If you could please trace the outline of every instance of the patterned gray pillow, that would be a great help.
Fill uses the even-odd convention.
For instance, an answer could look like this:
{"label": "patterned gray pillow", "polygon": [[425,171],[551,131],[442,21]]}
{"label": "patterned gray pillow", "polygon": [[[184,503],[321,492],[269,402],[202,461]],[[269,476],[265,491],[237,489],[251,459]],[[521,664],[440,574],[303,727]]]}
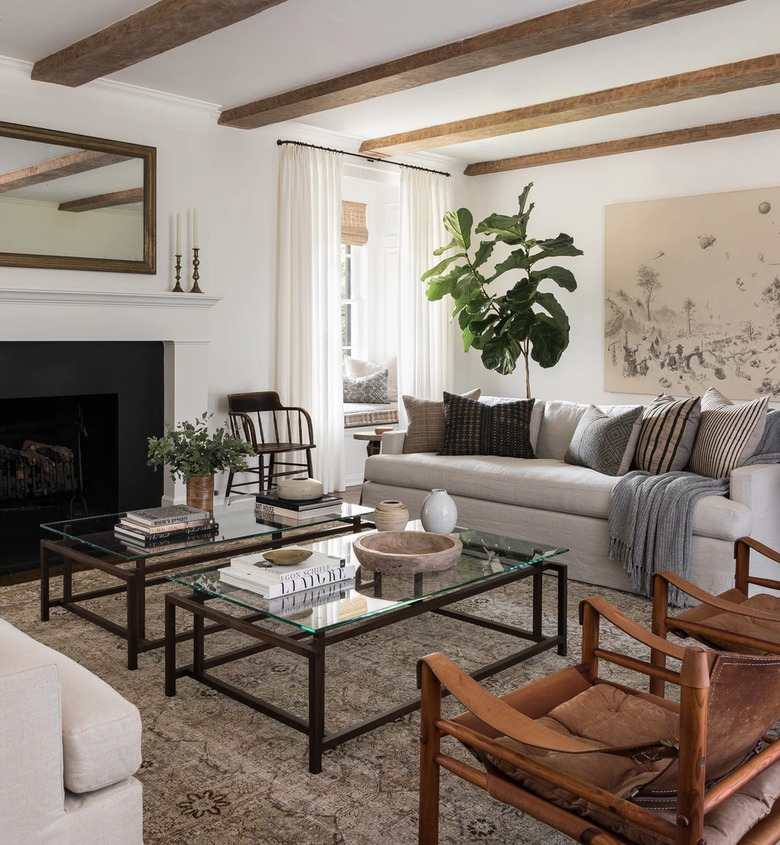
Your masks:
{"label": "patterned gray pillow", "polygon": [[579,422],[564,458],[565,462],[576,465],[588,467],[606,475],[618,476],[623,465],[627,470],[629,462],[623,460],[631,439],[632,431],[643,410],[641,406],[613,416],[606,415],[592,404],[585,412]]}
{"label": "patterned gray pillow", "polygon": [[355,378],[343,375],[343,402],[348,403],[381,404],[388,404],[388,369],[364,376]]}

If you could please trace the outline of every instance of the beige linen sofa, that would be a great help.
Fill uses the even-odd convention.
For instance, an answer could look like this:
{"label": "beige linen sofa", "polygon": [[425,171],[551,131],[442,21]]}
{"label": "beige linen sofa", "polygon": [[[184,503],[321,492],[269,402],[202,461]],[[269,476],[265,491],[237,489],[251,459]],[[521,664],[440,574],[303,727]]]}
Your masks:
{"label": "beige linen sofa", "polygon": [[0,618],[0,842],[4,845],[142,845],[142,785],[133,775],[141,765],[141,723],[138,709],[87,669],[36,641]]}
{"label": "beige linen sofa", "polygon": [[[439,455],[433,452],[403,453],[404,431],[383,434],[381,454],[367,458],[361,502],[368,507],[388,499],[398,499],[405,503],[413,518],[418,517],[422,503],[432,488],[445,488],[457,503],[460,525],[566,547],[571,551],[560,560],[567,562],[571,579],[634,592],[629,574],[609,556],[610,539],[609,516],[612,490],[620,478],[564,462],[564,457],[587,404],[537,400],[532,411],[530,435],[536,459],[474,455]],[[780,548],[780,464],[754,464],[731,470],[729,497],[707,496],[698,500],[693,513],[693,538],[689,577],[698,586],[717,594],[734,585],[733,543],[739,537],[749,535],[774,548]],[[772,571],[770,562],[759,558],[751,570],[766,575]],[[599,406],[606,414],[628,406]]]}

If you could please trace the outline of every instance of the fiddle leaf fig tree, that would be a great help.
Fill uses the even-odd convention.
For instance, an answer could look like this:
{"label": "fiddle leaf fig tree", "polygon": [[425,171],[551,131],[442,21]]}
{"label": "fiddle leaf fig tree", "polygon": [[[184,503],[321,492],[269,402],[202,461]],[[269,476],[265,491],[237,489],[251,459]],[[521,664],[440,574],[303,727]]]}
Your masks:
{"label": "fiddle leaf fig tree", "polygon": [[[527,396],[531,396],[530,387],[529,358],[545,369],[556,365],[569,342],[569,319],[553,293],[538,290],[540,285],[546,279],[571,293],[578,285],[571,271],[558,265],[539,267],[538,263],[552,258],[583,255],[571,236],[562,233],[554,238],[540,240],[527,235],[527,226],[534,204],[527,204],[532,183],[528,183],[519,197],[519,212],[512,216],[492,214],[476,226],[474,235],[484,235],[471,257],[473,216],[466,208],[445,213],[443,224],[452,237],[451,243],[434,251],[437,256],[456,250],[422,275],[421,280],[428,283],[426,294],[432,302],[450,295],[454,302],[453,318],[457,316],[466,352],[472,347],[479,350],[485,367],[507,375],[513,372],[520,357],[524,358]],[[515,271],[521,275],[504,293],[491,293],[487,287],[509,271]],[[508,256],[491,267],[487,263],[499,243],[511,247]]]}

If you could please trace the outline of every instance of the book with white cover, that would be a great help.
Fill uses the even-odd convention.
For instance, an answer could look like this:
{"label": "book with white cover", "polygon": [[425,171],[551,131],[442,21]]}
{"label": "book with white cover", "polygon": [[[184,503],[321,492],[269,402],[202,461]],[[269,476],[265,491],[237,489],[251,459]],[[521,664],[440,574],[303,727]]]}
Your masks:
{"label": "book with white cover", "polygon": [[305,590],[309,590],[316,587],[325,586],[352,579],[355,572],[355,566],[348,566],[338,570],[330,570],[272,583],[264,582],[260,577],[226,567],[219,570],[220,580],[230,585],[254,592],[267,598],[274,598]]}
{"label": "book with white cover", "polygon": [[[273,564],[265,558],[265,552],[243,555],[231,558],[230,564],[231,568],[254,575],[261,575],[269,581],[287,580],[304,575],[328,569],[339,569],[345,567],[345,559],[329,555],[313,550],[309,557],[297,564],[287,565]],[[287,550],[301,549],[303,547],[291,546]]]}
{"label": "book with white cover", "polygon": [[156,526],[180,522],[186,522],[211,518],[211,512],[185,505],[175,505],[141,509],[127,512],[127,516],[136,521],[145,525]]}

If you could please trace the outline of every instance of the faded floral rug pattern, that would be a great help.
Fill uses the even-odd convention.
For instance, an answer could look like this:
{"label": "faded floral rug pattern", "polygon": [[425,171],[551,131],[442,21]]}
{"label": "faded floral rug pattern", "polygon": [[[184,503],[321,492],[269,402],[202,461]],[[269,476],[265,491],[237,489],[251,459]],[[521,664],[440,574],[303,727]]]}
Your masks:
{"label": "faded floral rug pattern", "polygon": [[[409,845],[417,840],[418,713],[412,714],[327,752],[320,775],[308,774],[306,737],[188,678],[179,679],[175,698],[163,695],[164,665],[162,649],[140,655],[138,671],[126,670],[124,641],[72,614],[54,609],[49,623],[40,623],[38,583],[0,587],[0,615],[27,633],[87,666],[140,708],[144,727],[143,764],[138,774],[144,788],[144,842],[149,845]],[[415,695],[415,659],[431,651],[442,651],[464,668],[473,669],[515,649],[508,636],[436,616],[423,616],[328,648],[326,727],[337,730]],[[486,845],[564,844],[571,841],[444,772],[442,778],[440,843],[482,843]],[[271,651],[213,670],[229,680],[304,716],[306,712],[306,661],[286,653]],[[485,682],[494,692],[502,693],[578,660],[580,644],[577,605],[582,597],[599,592],[643,625],[649,621],[649,602],[642,598],[571,582],[569,593],[569,657],[548,651]],[[498,620],[527,626],[531,582],[523,582],[459,604]],[[160,585],[147,591],[149,635],[162,634],[163,596],[176,585]],[[554,632],[555,590],[552,578],[545,580],[545,631]],[[124,610],[124,597],[115,596],[95,601],[95,606],[120,621]],[[207,655],[239,643],[231,632],[209,636]],[[91,586],[102,576],[84,572],[74,577]],[[180,661],[188,661],[192,646],[182,643]],[[614,642],[622,636],[609,629],[602,642]],[[447,698],[445,713],[453,714],[460,709]],[[58,595],[59,579],[53,580],[52,595]]]}

